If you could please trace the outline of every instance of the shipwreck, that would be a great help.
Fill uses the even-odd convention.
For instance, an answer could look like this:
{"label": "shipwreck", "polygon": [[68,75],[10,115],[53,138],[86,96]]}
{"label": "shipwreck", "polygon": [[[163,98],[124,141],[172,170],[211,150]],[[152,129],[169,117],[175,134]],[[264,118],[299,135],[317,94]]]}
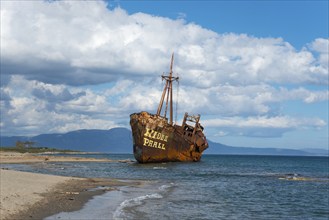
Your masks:
{"label": "shipwreck", "polygon": [[[138,113],[134,113],[130,115],[130,124],[132,129],[133,143],[133,150],[134,156],[138,162],[143,163],[170,162],[174,162],[178,161],[183,162],[193,161],[195,162],[200,161],[203,151],[208,148],[208,143],[206,137],[203,132],[203,128],[200,123],[200,115],[190,115],[186,112],[181,125],[173,124],[173,82],[179,80],[179,78],[173,76],[173,70],[174,54],[172,54],[169,75],[162,75],[162,79],[165,80],[165,84],[156,114],[152,114],[145,111]],[[167,115],[168,105],[169,107],[169,121]],[[164,112],[162,115],[161,113],[164,108]]]}

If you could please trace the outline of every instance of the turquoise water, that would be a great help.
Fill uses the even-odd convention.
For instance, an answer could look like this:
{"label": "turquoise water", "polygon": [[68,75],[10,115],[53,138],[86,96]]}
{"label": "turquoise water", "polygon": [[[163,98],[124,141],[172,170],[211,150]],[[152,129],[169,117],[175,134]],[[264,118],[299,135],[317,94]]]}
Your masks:
{"label": "turquoise water", "polygon": [[[200,163],[173,163],[151,164],[125,163],[48,163],[25,165],[3,165],[1,166],[18,170],[70,176],[116,178],[129,180],[133,179],[145,180],[147,184],[141,188],[124,187],[117,191],[107,193],[90,201],[82,211],[73,213],[61,213],[61,216],[53,216],[48,219],[80,219],[84,218],[105,219],[325,219],[329,219],[329,157],[300,157],[266,156],[242,156],[204,155]],[[99,154],[95,155],[81,155],[91,157],[104,157],[114,159],[133,159],[133,155],[118,155]],[[94,210],[94,213],[87,210]]]}

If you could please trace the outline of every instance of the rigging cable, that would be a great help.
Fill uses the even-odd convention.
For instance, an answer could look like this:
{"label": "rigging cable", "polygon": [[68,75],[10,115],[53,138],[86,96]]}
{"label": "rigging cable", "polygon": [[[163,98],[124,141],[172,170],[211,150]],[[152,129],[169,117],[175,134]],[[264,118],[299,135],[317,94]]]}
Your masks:
{"label": "rigging cable", "polygon": [[[179,81],[178,79],[177,82],[177,86],[176,99],[175,114],[175,124],[177,124],[177,118],[178,106],[179,92]],[[177,78],[179,79],[178,74],[177,72]]]}

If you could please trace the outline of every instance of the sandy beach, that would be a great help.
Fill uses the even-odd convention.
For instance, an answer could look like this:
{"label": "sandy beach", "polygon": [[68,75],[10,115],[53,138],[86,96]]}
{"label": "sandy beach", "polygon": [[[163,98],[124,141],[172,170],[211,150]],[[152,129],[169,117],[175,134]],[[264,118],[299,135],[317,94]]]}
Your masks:
{"label": "sandy beach", "polygon": [[[81,209],[86,202],[94,196],[98,195],[110,190],[115,190],[117,187],[125,185],[138,185],[138,182],[130,182],[111,179],[87,178],[81,178],[57,176],[17,171],[4,169],[0,169],[0,187],[1,191],[0,206],[0,220],[13,219],[41,219],[54,214],[65,211],[67,212]],[[0,163],[32,163],[52,161],[100,161],[105,162],[110,160],[87,159],[70,157],[42,156],[10,152],[0,152]],[[97,191],[89,189],[96,189],[98,187]]]}
{"label": "sandy beach", "polygon": [[44,155],[28,153],[7,152],[0,152],[0,162],[3,163],[25,163],[46,162],[113,162],[112,160],[106,159],[85,158],[76,157],[64,156],[56,156],[56,154],[50,155]]}
{"label": "sandy beach", "polygon": [[34,204],[43,199],[43,195],[52,191],[60,184],[67,183],[74,178],[56,176],[37,174],[33,173],[21,172],[10,170],[6,170],[0,169],[1,185],[1,192],[0,208],[1,212],[1,219],[9,219],[10,216],[14,214],[24,210],[30,207]]}

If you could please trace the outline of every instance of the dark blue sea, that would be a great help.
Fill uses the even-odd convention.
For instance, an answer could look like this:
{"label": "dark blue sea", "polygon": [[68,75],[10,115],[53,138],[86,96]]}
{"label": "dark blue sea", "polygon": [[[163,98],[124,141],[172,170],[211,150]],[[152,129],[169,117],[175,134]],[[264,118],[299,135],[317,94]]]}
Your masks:
{"label": "dark blue sea", "polygon": [[[82,210],[69,213],[60,213],[46,219],[320,219],[329,220],[329,157],[260,156],[246,156],[204,155],[201,162],[193,163],[167,163],[155,164],[121,163],[117,162],[109,163],[91,163],[61,162],[24,165],[18,164],[6,164],[1,166],[17,170],[69,176],[117,178],[125,181],[136,180],[142,180],[144,184],[137,187],[122,187],[95,197],[86,204]],[[76,156],[134,160],[132,155],[94,154],[96,155],[78,155]]]}

